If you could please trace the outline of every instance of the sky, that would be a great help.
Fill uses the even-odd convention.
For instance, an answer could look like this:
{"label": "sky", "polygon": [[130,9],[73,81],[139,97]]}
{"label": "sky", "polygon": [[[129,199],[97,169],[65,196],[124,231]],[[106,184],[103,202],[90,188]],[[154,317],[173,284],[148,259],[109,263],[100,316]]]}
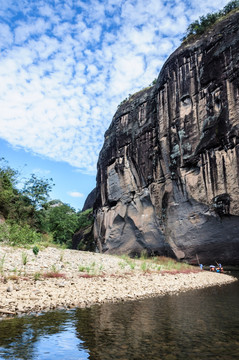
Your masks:
{"label": "sky", "polygon": [[78,210],[82,208],[87,195],[95,186],[98,155],[104,140],[104,134],[109,126],[119,103],[129,95],[149,85],[157,77],[162,66],[167,58],[179,45],[188,25],[200,16],[223,8],[228,1],[188,0],[66,0],[0,0],[0,156],[8,160],[10,166],[20,171],[23,177],[27,178],[33,173],[40,177],[53,178],[55,185],[51,194],[51,199],[59,199]]}

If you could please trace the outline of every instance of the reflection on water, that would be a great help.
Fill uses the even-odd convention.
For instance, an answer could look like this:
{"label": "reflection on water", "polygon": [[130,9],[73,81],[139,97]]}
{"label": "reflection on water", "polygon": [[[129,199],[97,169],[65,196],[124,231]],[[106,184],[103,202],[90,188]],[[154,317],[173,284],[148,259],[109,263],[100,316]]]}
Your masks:
{"label": "reflection on water", "polygon": [[0,321],[0,359],[73,359],[110,360],[116,359],[125,360],[139,360],[144,359],[151,360],[196,359],[200,360],[209,359],[224,360],[239,359],[239,282],[226,286],[189,292],[178,295],[118,304],[107,304],[86,309],[78,309],[71,311],[56,311],[37,316],[27,316],[20,318]]}

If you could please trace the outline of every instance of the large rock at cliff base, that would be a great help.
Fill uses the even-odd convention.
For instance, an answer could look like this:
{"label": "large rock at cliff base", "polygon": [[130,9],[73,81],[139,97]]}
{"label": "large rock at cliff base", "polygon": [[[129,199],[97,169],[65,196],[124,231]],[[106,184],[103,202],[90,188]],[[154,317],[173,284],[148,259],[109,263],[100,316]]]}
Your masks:
{"label": "large rock at cliff base", "polygon": [[238,11],[217,24],[204,35],[196,40],[185,43],[170,56],[161,71],[156,85],[133,95],[119,107],[105,136],[105,141],[99,157],[98,166],[95,211],[94,234],[99,250],[111,253],[124,253],[135,254],[145,250],[150,254],[169,255],[192,263],[196,262],[196,253],[203,264],[218,261],[224,264],[239,264],[239,27],[239,13]]}

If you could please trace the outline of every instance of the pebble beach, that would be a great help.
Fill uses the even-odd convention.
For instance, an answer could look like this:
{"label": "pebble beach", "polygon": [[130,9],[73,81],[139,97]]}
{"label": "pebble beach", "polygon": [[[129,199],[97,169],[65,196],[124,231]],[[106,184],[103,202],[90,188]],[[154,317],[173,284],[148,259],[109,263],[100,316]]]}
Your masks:
{"label": "pebble beach", "polygon": [[236,281],[234,277],[225,274],[211,273],[207,271],[201,271],[197,268],[183,272],[177,271],[165,271],[163,266],[141,259],[129,261],[121,257],[110,255],[49,247],[41,249],[36,256],[31,249],[16,248],[0,245],[0,318],[29,313],[37,313],[54,309],[67,309],[75,307],[87,307],[100,303],[126,301],[178,293],[184,291],[212,286],[219,286]]}

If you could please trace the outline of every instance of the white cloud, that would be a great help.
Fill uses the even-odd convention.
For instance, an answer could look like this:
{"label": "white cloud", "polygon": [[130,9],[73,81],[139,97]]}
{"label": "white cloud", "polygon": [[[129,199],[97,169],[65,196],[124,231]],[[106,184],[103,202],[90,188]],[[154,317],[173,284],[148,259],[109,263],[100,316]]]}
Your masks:
{"label": "white cloud", "polygon": [[206,13],[223,7],[228,1],[220,0],[211,4],[204,0],[198,1],[192,0],[189,5],[187,0],[174,0],[167,2],[160,0],[107,0],[103,2],[99,0],[79,1],[59,1],[39,0],[37,9],[32,1],[1,0],[0,14],[4,20],[0,23],[1,38],[0,43],[1,54],[0,63],[0,137],[14,145],[55,160],[68,162],[80,171],[87,173],[95,173],[98,154],[102,145],[105,131],[109,125],[117,105],[128,95],[148,85],[156,77],[164,61],[177,46],[189,22]]}
{"label": "white cloud", "polygon": [[81,192],[71,191],[73,192],[68,192],[68,195],[75,198],[80,198],[84,197],[84,194],[80,193]]}
{"label": "white cloud", "polygon": [[0,22],[0,35],[1,33],[0,42],[0,48],[11,45],[13,41],[13,34],[11,32],[10,27],[6,24],[2,23],[2,25]]}
{"label": "white cloud", "polygon": [[40,18],[36,20],[34,18],[32,22],[33,23],[26,24],[25,22],[21,22],[16,28],[14,32],[15,34],[15,42],[18,44],[25,41],[32,35],[36,36],[40,34],[42,34],[49,28],[50,24],[44,21],[44,20]]}
{"label": "white cloud", "polygon": [[45,176],[50,174],[51,172],[50,170],[44,169],[36,168],[32,170],[32,173],[37,174],[39,176]]}

